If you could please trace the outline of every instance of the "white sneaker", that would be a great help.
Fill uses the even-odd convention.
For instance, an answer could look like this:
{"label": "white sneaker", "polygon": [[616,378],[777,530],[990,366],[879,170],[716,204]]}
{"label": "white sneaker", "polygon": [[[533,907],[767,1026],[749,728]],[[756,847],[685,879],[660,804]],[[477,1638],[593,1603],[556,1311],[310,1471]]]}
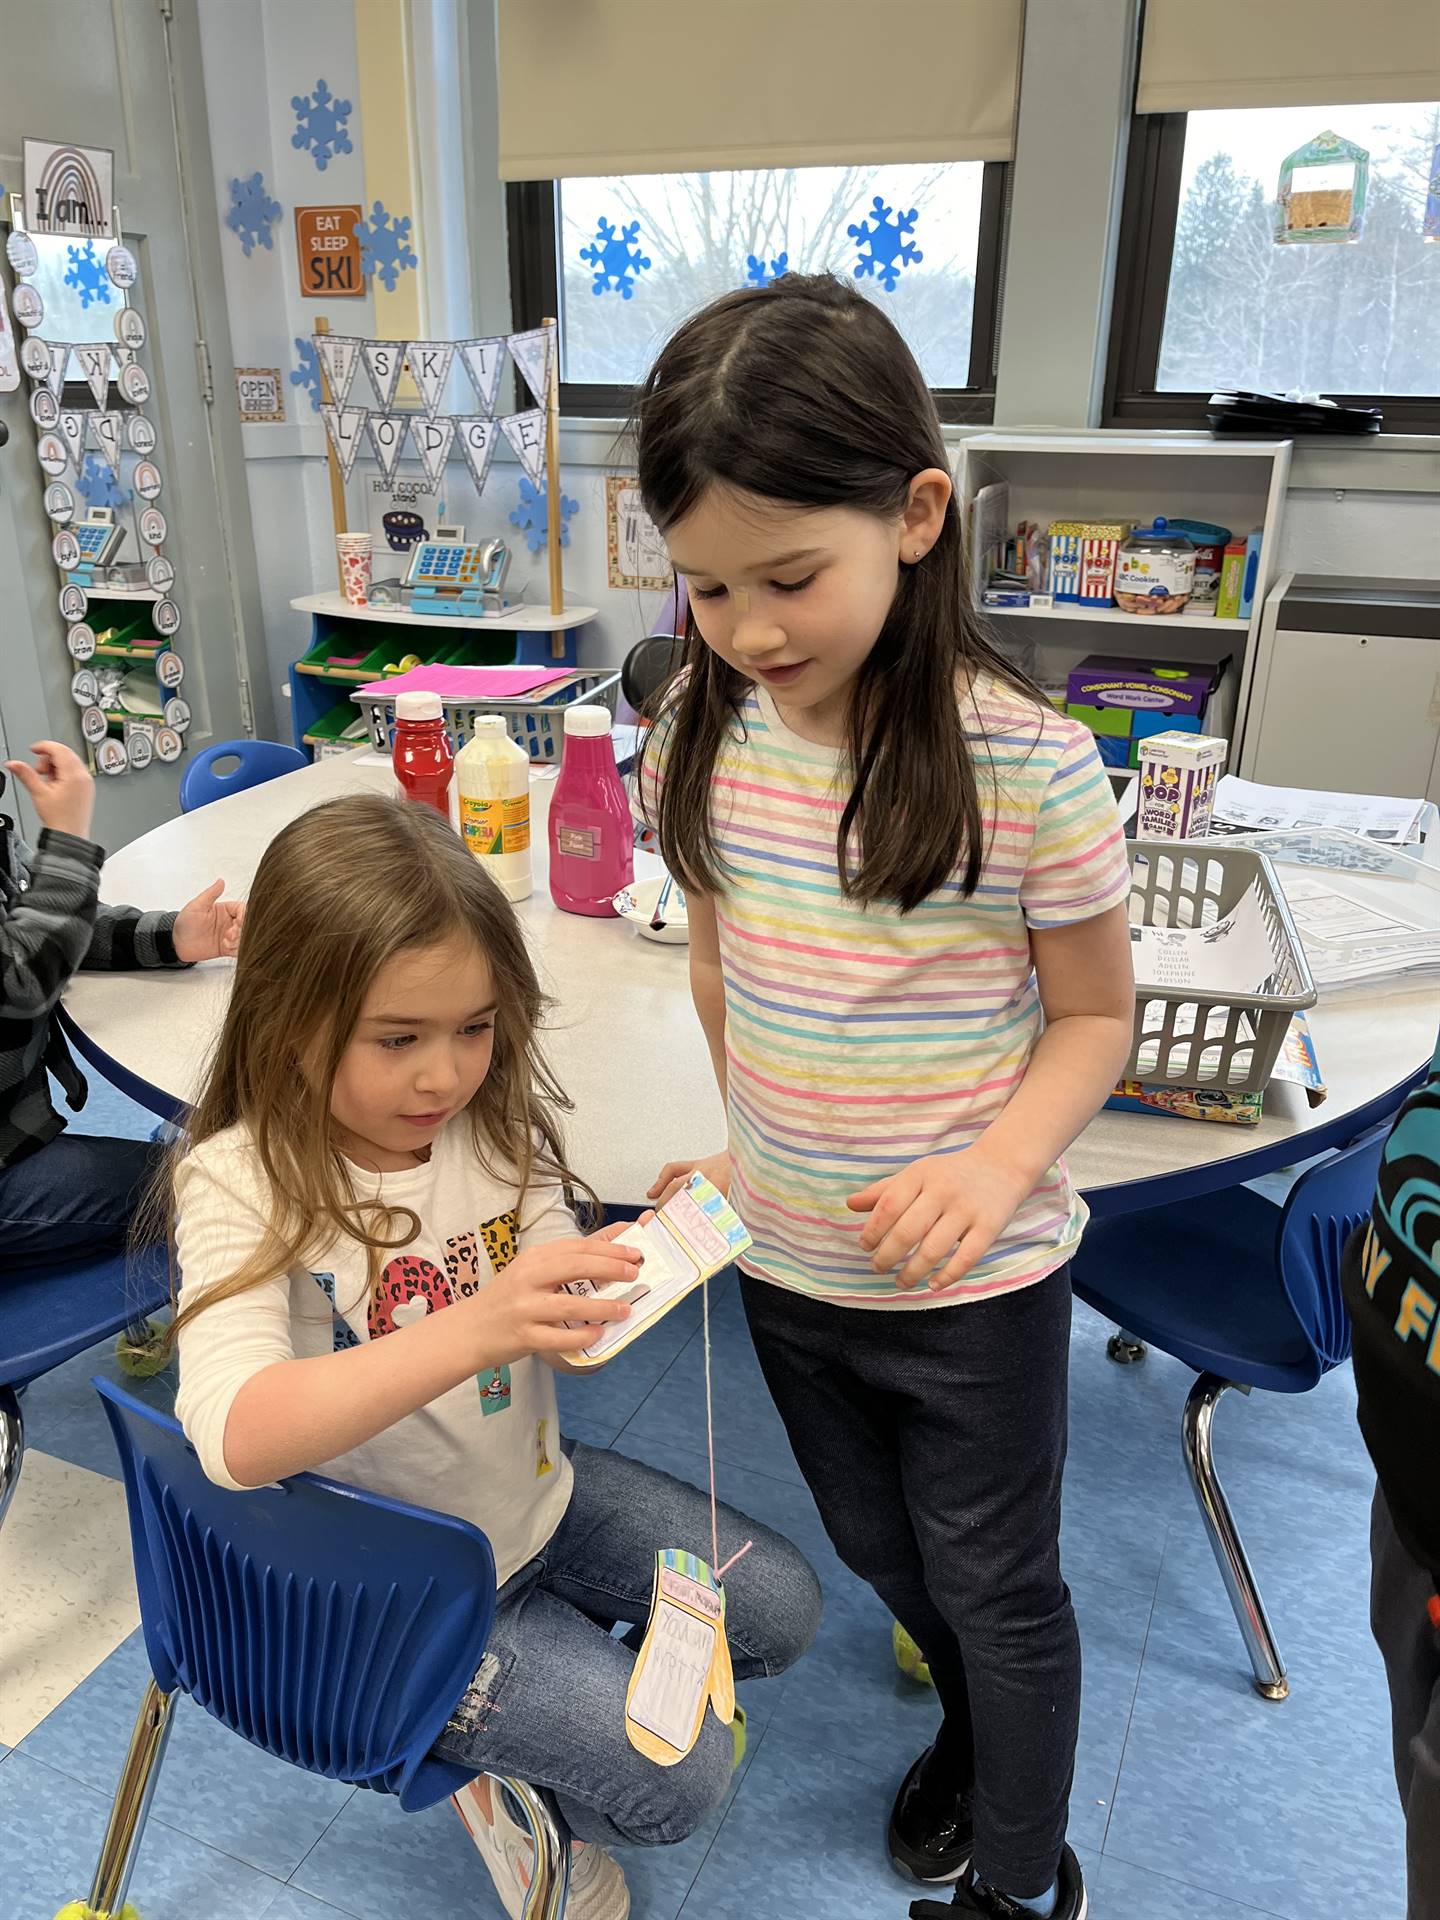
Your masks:
{"label": "white sneaker", "polygon": [[[489,1776],[482,1775],[452,1797],[452,1802],[480,1852],[510,1920],[523,1920],[525,1904],[533,1873],[533,1845],[526,1824],[513,1813],[506,1798]],[[631,1910],[629,1892],[620,1866],[602,1846],[572,1841],[572,1860],[567,1920],[627,1920]]]}

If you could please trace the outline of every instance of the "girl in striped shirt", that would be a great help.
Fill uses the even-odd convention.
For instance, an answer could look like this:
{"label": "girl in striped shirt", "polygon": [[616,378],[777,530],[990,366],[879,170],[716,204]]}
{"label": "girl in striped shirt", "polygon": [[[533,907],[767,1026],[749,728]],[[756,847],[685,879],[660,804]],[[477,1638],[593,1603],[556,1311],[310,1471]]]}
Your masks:
{"label": "girl in striped shirt", "polygon": [[641,789],[668,865],[687,890],[692,991],[728,1107],[728,1151],[663,1169],[656,1199],[698,1166],[729,1192],[755,1240],[743,1280],[746,1310],[768,1384],[837,1551],[873,1587],[926,1655],[945,1718],[899,1788],[887,1840],[896,1867],[923,1883],[957,1883],[953,1908],[922,1899],[914,1914],[1085,1915],[1082,1874],[1064,1839],[1081,1689],[1078,1635],[1058,1556],[1070,1302],[1067,1266],[1087,1218],[1061,1157],[1116,1083],[1130,1044],[1133,1006],[1127,913],[1128,869],[1117,813],[1090,734],[1050,707],[984,638],[964,592],[961,525],[934,403],[912,355],[877,305],[832,278],[792,276],[725,296],[679,329],[642,388],[636,419],[640,489],[689,588],[687,669],[666,695],[643,760]]}

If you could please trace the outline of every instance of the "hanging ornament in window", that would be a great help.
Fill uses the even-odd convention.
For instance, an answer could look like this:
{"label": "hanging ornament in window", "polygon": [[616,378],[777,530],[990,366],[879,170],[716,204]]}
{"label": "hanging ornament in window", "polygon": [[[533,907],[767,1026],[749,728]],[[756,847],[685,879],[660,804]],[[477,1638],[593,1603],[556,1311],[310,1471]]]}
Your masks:
{"label": "hanging ornament in window", "polygon": [[1423,227],[1424,238],[1428,242],[1440,242],[1440,144],[1437,144],[1432,155]]}
{"label": "hanging ornament in window", "polygon": [[1369,151],[1327,129],[1282,161],[1277,196],[1276,244],[1348,243],[1360,239],[1364,221],[1370,165]]}

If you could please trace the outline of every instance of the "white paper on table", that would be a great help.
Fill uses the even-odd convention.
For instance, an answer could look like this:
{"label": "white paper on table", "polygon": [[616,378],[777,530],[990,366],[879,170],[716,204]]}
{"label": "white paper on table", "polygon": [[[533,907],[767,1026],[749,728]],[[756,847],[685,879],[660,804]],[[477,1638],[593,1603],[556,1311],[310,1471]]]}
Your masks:
{"label": "white paper on table", "polygon": [[1140,986],[1217,995],[1259,994],[1276,967],[1258,884],[1247,892],[1232,912],[1208,926],[1181,928],[1150,926],[1132,927],[1135,973]]}
{"label": "white paper on table", "polygon": [[1352,794],[1263,785],[1226,774],[1217,784],[1213,808],[1216,821],[1263,831],[1284,831],[1334,827],[1394,845],[1419,839],[1428,805],[1426,800]]}
{"label": "white paper on table", "polygon": [[1285,896],[1306,951],[1316,986],[1331,988],[1362,983],[1415,970],[1440,967],[1440,932],[1415,920],[1324,884],[1313,870],[1287,870],[1284,879]]}

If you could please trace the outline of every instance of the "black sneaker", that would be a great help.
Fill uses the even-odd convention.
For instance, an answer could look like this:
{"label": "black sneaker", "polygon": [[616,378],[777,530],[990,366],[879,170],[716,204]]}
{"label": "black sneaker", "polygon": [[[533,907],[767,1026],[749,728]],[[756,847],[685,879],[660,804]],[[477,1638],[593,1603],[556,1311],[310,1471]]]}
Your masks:
{"label": "black sneaker", "polygon": [[[911,1920],[960,1920],[960,1916],[976,1916],[986,1920],[1035,1920],[1035,1915],[1007,1895],[967,1874],[949,1904],[934,1900],[919,1900],[910,1907]],[[1058,1871],[1058,1893],[1051,1920],[1087,1920],[1088,1901],[1080,1865],[1072,1849],[1067,1844],[1063,1849]]]}
{"label": "black sneaker", "polygon": [[947,1885],[959,1880],[969,1864],[974,1839],[967,1792],[956,1792],[951,1784],[933,1778],[935,1749],[933,1745],[912,1765],[897,1794],[889,1823],[888,1841],[891,1860],[897,1871],[926,1885]]}

